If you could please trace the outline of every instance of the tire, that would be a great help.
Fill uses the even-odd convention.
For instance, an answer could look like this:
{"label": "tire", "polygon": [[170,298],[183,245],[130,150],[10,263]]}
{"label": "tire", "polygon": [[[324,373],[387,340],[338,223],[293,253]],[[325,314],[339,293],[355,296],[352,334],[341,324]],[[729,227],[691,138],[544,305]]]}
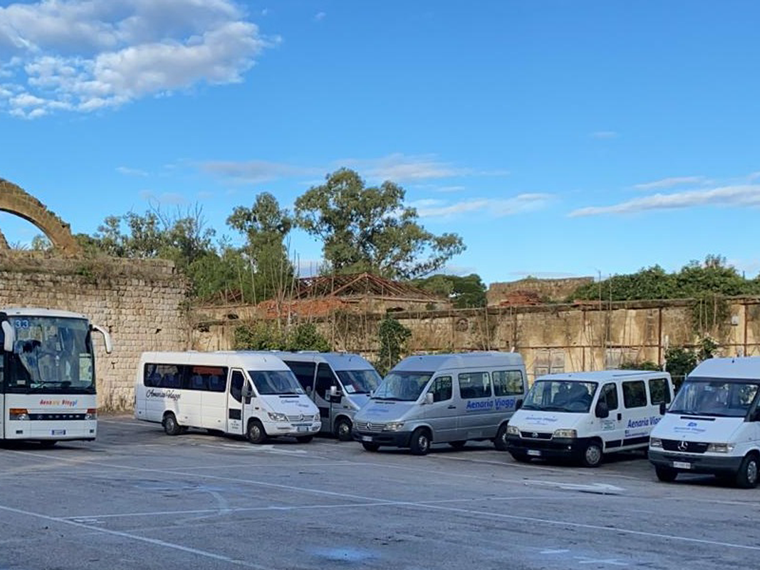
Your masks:
{"label": "tire", "polygon": [[527,454],[518,452],[510,452],[510,454],[515,461],[521,463],[530,463],[531,459]]}
{"label": "tire", "polygon": [[362,443],[363,448],[367,451],[372,452],[376,452],[378,451],[380,446],[378,444],[370,443]]}
{"label": "tire", "polygon": [[602,445],[597,441],[591,441],[586,445],[581,458],[582,466],[590,468],[596,468],[601,465],[603,458],[603,452]]}
{"label": "tire", "polygon": [[165,415],[162,423],[166,434],[171,436],[175,436],[183,433],[183,429],[178,422],[174,414],[173,413],[169,413]]}
{"label": "tire", "polygon": [[410,442],[410,449],[412,454],[421,456],[425,455],[429,452],[432,441],[429,431],[424,428],[417,428],[412,434]]}
{"label": "tire", "polygon": [[40,442],[39,440],[39,445],[43,448],[51,448],[55,446],[58,442],[57,440],[41,440]]}
{"label": "tire", "polygon": [[735,478],[735,483],[737,487],[745,489],[756,488],[759,482],[760,462],[756,454],[748,454],[742,461]]}
{"label": "tire", "polygon": [[253,444],[261,444],[267,439],[267,435],[263,427],[263,426],[259,420],[251,420],[248,425],[246,436],[249,442]]}
{"label": "tire", "polygon": [[677,477],[678,473],[673,469],[666,467],[662,467],[658,466],[654,468],[658,480],[662,482],[670,483],[675,481]]}
{"label": "tire", "polygon": [[466,440],[462,441],[457,441],[449,442],[449,445],[453,448],[459,450],[463,449],[466,446],[467,442]]}
{"label": "tire", "polygon": [[334,427],[334,434],[339,441],[344,442],[348,441],[352,441],[352,425],[351,421],[347,418],[339,418]]}
{"label": "tire", "polygon": [[502,424],[499,428],[497,432],[496,436],[494,440],[494,445],[497,450],[502,451],[507,451],[508,446],[507,439],[507,424]]}
{"label": "tire", "polygon": [[296,441],[300,443],[308,443],[312,441],[314,437],[315,436],[309,435],[307,436],[300,436],[296,437]]}

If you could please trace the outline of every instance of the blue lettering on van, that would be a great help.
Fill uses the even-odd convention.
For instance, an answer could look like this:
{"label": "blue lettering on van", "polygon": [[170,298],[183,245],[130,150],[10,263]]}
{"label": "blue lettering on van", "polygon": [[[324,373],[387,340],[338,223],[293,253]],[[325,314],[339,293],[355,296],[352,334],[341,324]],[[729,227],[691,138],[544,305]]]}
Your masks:
{"label": "blue lettering on van", "polygon": [[485,400],[473,401],[471,400],[467,402],[466,409],[467,412],[476,411],[489,411],[494,408],[494,404],[493,400]]}
{"label": "blue lettering on van", "polygon": [[516,402],[516,398],[498,398],[498,396],[495,400],[495,404],[496,410],[511,410],[515,408]]}
{"label": "blue lettering on van", "polygon": [[645,427],[654,426],[659,422],[661,418],[656,416],[652,416],[648,418],[634,419],[630,419],[627,425],[627,429],[632,429]]}

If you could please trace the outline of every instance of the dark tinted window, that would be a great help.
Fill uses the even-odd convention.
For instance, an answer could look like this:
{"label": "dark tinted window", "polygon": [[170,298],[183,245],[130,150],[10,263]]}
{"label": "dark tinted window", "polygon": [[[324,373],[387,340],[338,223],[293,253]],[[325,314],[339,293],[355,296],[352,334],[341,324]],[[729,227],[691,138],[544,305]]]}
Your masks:
{"label": "dark tinted window", "polygon": [[617,387],[615,383],[609,383],[604,385],[601,392],[599,400],[600,402],[604,401],[607,405],[609,410],[614,410],[618,409],[619,403]]}
{"label": "dark tinted window", "polygon": [[494,389],[494,394],[498,396],[522,395],[524,392],[524,385],[522,372],[518,370],[510,370],[508,371],[497,371],[492,373]]}
{"label": "dark tinted window", "polygon": [[317,367],[316,392],[321,398],[326,399],[327,397],[327,393],[332,385],[337,385],[336,379],[331,369],[327,364],[322,363]]}
{"label": "dark tinted window", "polygon": [[182,387],[182,380],[184,371],[182,366],[170,364],[146,364],[144,370],[144,385],[150,387],[178,389]]}
{"label": "dark tinted window", "polygon": [[433,381],[430,390],[434,397],[435,402],[450,400],[452,397],[452,377],[439,377]]}
{"label": "dark tinted window", "polygon": [[623,390],[623,397],[625,408],[634,408],[647,406],[647,401],[645,383],[642,379],[642,381],[633,381],[623,382],[622,386]]}
{"label": "dark tinted window", "polygon": [[667,404],[671,402],[671,396],[668,384],[667,379],[663,378],[649,379],[650,402],[654,405],[658,405],[663,402]]}
{"label": "dark tinted window", "polygon": [[233,370],[230,383],[230,393],[236,401],[241,402],[242,400],[242,391],[245,381],[244,375],[241,371],[237,370]]}
{"label": "dark tinted window", "polygon": [[312,390],[314,386],[315,363],[305,362],[284,361],[294,374],[303,388],[308,392]]}
{"label": "dark tinted window", "polygon": [[492,396],[491,390],[490,375],[486,372],[476,372],[472,373],[467,373],[459,374],[458,378],[460,389],[460,394],[463,399],[483,398]]}

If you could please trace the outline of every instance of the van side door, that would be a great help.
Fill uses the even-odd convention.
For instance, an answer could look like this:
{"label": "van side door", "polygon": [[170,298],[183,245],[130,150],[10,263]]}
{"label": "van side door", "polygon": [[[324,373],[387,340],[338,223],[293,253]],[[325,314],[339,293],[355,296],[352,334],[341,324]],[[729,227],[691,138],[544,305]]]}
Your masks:
{"label": "van side door", "polygon": [[433,395],[433,404],[425,404],[423,416],[433,430],[433,440],[437,442],[446,442],[458,440],[458,407],[454,400],[452,375],[436,377],[432,382],[427,392]]}
{"label": "van side door", "polygon": [[602,387],[597,402],[597,406],[602,402],[606,404],[609,414],[608,418],[597,418],[595,407],[591,409],[589,413],[593,415],[595,422],[598,422],[600,434],[604,441],[605,449],[610,450],[620,449],[623,445],[624,435],[624,430],[623,415],[620,403],[620,397],[618,384],[614,382],[607,382]]}
{"label": "van side door", "polygon": [[659,412],[652,409],[648,402],[646,384],[644,379],[637,380],[622,381],[623,403],[624,407],[623,414],[623,427],[624,433],[623,448],[648,445],[651,430],[653,417],[659,418]]}
{"label": "van side door", "polygon": [[495,407],[490,374],[486,371],[460,372],[457,376],[461,400],[459,415],[459,433],[458,438],[462,440],[475,439],[486,439],[494,437],[499,424],[494,425],[494,411]]}
{"label": "van side door", "polygon": [[328,364],[324,363],[320,363],[317,368],[317,372],[314,391],[315,393],[314,401],[319,409],[322,422],[322,431],[332,432],[332,411],[333,405],[331,401],[330,390],[333,386],[338,386],[337,380],[332,370]]}
{"label": "van side door", "polygon": [[648,381],[648,387],[650,402],[652,409],[652,416],[651,426],[652,430],[656,424],[661,420],[659,407],[663,402],[668,408],[673,397],[671,384],[665,376],[661,378],[650,378]]}
{"label": "van side door", "polygon": [[243,389],[247,381],[242,370],[238,369],[231,369],[230,374],[229,387],[227,395],[227,416],[226,431],[231,434],[242,435],[245,433],[245,422],[246,418],[244,412],[247,403],[243,397]]}

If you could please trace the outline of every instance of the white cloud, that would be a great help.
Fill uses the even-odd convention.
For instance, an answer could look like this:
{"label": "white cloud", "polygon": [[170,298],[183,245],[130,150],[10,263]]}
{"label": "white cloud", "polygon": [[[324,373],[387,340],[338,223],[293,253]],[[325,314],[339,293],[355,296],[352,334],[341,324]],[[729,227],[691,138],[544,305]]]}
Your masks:
{"label": "white cloud", "polygon": [[178,193],[164,193],[157,195],[149,190],[144,190],[139,193],[141,199],[150,202],[157,203],[161,205],[185,205],[189,203],[186,197]]}
{"label": "white cloud", "polygon": [[322,173],[322,169],[318,169],[268,161],[258,160],[248,161],[207,161],[200,164],[201,169],[209,173],[222,176],[243,183],[260,183],[282,178],[301,176],[315,176]]}
{"label": "white cloud", "polygon": [[521,194],[511,198],[503,199],[490,199],[484,198],[464,200],[459,202],[451,203],[442,200],[432,199],[419,200],[409,205],[416,208],[420,218],[449,218],[467,214],[479,213],[495,217],[501,217],[543,209],[554,198],[549,194],[533,193],[531,194]]}
{"label": "white cloud", "polygon": [[618,133],[614,131],[596,131],[590,134],[591,137],[596,139],[605,140],[614,139],[619,137]]}
{"label": "white cloud", "polygon": [[254,57],[271,44],[259,34],[257,26],[246,19],[242,9],[232,0],[41,0],[34,3],[15,3],[0,9],[0,61],[6,61],[2,68],[5,83],[0,91],[0,107],[17,116],[30,117],[58,110],[86,112],[120,105],[139,98],[188,88],[202,82],[212,85],[239,82],[244,74],[254,63]]}
{"label": "white cloud", "polygon": [[127,176],[146,177],[149,175],[146,171],[138,169],[122,166],[116,168],[117,172],[121,174]]}
{"label": "white cloud", "polygon": [[452,177],[472,174],[471,169],[459,168],[439,160],[433,155],[422,155],[414,156],[394,153],[383,157],[372,159],[361,159],[351,158],[340,161],[341,165],[356,169],[364,176],[386,180],[401,181],[409,181]]}
{"label": "white cloud", "polygon": [[609,214],[625,214],[661,210],[684,209],[692,207],[707,206],[739,207],[760,206],[760,185],[753,185],[734,185],[702,190],[693,190],[669,194],[660,193],[645,197],[638,198],[618,204],[607,206],[581,208],[569,213],[570,217],[576,217]]}
{"label": "white cloud", "polygon": [[326,16],[327,14],[324,12],[322,11],[315,14],[314,19],[314,21],[318,22],[323,20]]}
{"label": "white cloud", "polygon": [[641,190],[664,189],[675,187],[675,186],[691,184],[693,185],[704,184],[710,182],[703,176],[685,176],[681,177],[670,177],[650,182],[635,185],[634,188]]}

